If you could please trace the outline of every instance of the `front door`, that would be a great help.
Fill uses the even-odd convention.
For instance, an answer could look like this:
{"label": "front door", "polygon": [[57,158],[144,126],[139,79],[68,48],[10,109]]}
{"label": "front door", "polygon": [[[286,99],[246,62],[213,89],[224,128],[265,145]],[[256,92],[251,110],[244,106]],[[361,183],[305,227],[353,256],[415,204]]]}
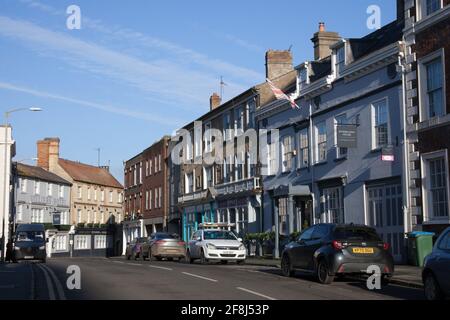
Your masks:
{"label": "front door", "polygon": [[402,262],[405,256],[404,233],[404,223],[402,205],[402,188],[400,184],[386,184],[367,188],[368,200],[368,221],[369,225],[375,228],[377,232],[385,242],[389,243],[391,248],[391,252],[394,258],[395,262]]}

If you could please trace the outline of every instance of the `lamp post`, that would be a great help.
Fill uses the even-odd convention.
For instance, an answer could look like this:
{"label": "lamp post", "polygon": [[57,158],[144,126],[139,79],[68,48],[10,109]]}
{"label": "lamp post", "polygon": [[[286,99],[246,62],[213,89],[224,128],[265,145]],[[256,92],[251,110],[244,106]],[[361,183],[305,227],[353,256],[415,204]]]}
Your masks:
{"label": "lamp post", "polygon": [[[9,215],[9,210],[7,210],[7,206],[6,201],[7,201],[6,194],[9,190],[9,183],[7,167],[7,158],[8,154],[7,150],[8,136],[8,129],[9,125],[8,121],[11,114],[15,112],[24,111],[38,112],[43,110],[40,108],[32,107],[30,108],[18,108],[6,111],[4,114],[5,121],[4,126],[4,161],[3,166],[4,170],[3,174],[4,180],[4,191],[2,196],[3,200],[3,206],[2,211],[3,209],[2,224],[2,230],[1,245],[2,243],[1,252],[1,261],[4,262],[5,260],[5,254],[7,238],[6,239],[5,232],[6,216]],[[9,218],[8,221],[9,224]]]}

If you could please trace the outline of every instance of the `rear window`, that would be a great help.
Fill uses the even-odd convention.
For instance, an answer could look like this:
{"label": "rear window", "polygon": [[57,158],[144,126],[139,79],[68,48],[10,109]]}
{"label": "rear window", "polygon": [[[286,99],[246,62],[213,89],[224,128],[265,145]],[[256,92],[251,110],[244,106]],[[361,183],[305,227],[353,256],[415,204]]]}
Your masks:
{"label": "rear window", "polygon": [[334,237],[335,239],[344,240],[352,240],[373,241],[381,241],[380,237],[378,235],[375,230],[366,228],[352,228],[347,227],[343,228],[336,228],[334,232]]}
{"label": "rear window", "polygon": [[167,234],[156,234],[155,238],[158,239],[177,239],[177,237],[173,236],[175,235]]}

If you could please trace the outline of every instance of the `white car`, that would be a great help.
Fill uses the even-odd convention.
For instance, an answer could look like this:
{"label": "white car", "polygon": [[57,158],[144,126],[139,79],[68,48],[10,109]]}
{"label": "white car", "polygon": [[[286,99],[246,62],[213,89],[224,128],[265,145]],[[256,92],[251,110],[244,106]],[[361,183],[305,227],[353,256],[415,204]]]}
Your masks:
{"label": "white car", "polygon": [[205,229],[196,231],[189,242],[186,254],[186,258],[189,263],[193,263],[196,259],[200,259],[201,263],[205,264],[211,261],[219,261],[223,264],[225,264],[229,261],[235,261],[239,264],[244,264],[246,257],[246,249],[241,239],[236,237],[234,233],[230,231],[221,229]]}

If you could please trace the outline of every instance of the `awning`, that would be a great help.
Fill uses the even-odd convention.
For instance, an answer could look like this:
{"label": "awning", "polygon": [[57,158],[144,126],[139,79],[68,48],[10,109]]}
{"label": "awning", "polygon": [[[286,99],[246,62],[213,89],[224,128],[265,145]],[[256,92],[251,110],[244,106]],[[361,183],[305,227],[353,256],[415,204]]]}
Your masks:
{"label": "awning", "polygon": [[311,194],[310,187],[307,185],[294,185],[291,184],[287,185],[281,185],[274,189],[274,197],[291,196],[310,196]]}

